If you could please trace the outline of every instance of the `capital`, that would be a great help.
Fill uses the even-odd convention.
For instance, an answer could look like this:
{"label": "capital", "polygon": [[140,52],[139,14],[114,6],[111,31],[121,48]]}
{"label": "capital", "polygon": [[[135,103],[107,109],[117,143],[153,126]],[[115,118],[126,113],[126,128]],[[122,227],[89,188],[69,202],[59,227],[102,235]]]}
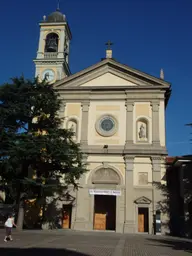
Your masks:
{"label": "capital", "polygon": [[159,101],[155,102],[157,101],[153,102],[151,102],[152,111],[154,112],[158,112],[159,110],[159,104],[160,106]]}
{"label": "capital", "polygon": [[135,156],[127,155],[125,155],[124,159],[125,161],[126,171],[133,171],[134,164],[134,160]]}
{"label": "capital", "polygon": [[127,112],[132,112],[133,110],[134,105],[134,101],[132,101],[126,100],[125,105],[127,109]]}
{"label": "capital", "polygon": [[84,112],[88,112],[90,104],[90,102],[88,101],[83,101],[85,102],[81,102],[82,111]]}
{"label": "capital", "polygon": [[63,112],[64,111],[66,106],[66,102],[62,100],[60,106],[60,110],[58,111]]}

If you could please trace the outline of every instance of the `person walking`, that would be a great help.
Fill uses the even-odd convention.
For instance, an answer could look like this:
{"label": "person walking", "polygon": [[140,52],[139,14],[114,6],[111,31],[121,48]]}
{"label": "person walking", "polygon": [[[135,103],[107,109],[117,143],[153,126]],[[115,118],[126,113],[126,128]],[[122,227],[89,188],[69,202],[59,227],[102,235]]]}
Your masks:
{"label": "person walking", "polygon": [[14,219],[12,214],[11,213],[8,217],[7,221],[5,223],[6,235],[4,239],[5,242],[9,241],[8,240],[12,241],[13,240],[12,237],[12,229],[14,225],[16,228],[16,224],[14,223]]}

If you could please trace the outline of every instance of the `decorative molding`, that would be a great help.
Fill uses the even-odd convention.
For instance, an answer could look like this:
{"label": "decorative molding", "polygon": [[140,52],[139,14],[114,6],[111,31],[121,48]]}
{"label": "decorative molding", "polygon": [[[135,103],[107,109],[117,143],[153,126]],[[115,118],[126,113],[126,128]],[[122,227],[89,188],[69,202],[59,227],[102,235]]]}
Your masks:
{"label": "decorative molding", "polygon": [[150,105],[151,105],[153,113],[154,112],[159,112],[159,110],[160,102],[158,101],[159,102],[152,101]]}
{"label": "decorative molding", "polygon": [[160,156],[151,156],[152,163],[153,162],[158,161],[158,162],[162,160],[162,157]]}
{"label": "decorative molding", "polygon": [[[94,177],[94,175],[97,171],[102,170],[111,170],[115,172],[118,176],[119,178],[119,182],[118,186],[124,186],[124,179],[121,172],[115,167],[111,165],[107,165],[109,166],[105,169],[104,167],[103,169],[103,164],[99,166],[89,172],[89,174],[88,178],[87,183],[89,187],[92,187],[92,181]],[[109,184],[108,182],[107,184]]]}
{"label": "decorative molding", "polygon": [[135,156],[126,155],[124,158],[125,162],[125,165],[126,171],[131,171],[132,172],[134,168],[134,160]]}
{"label": "decorative molding", "polygon": [[88,112],[89,111],[90,101],[84,101],[82,102],[81,103],[82,111],[84,112]]}
{"label": "decorative molding", "polygon": [[126,100],[125,104],[127,112],[133,112],[134,104],[134,102]]}
{"label": "decorative molding", "polygon": [[145,196],[141,196],[143,197],[140,197],[134,201],[136,204],[149,204],[147,205],[151,204],[152,201],[146,197]]}
{"label": "decorative molding", "polygon": [[120,178],[118,174],[114,170],[109,167],[109,168],[100,169],[95,172],[92,179],[92,183],[97,184],[120,184]]}
{"label": "decorative molding", "polygon": [[104,169],[109,168],[109,164],[110,163],[106,162],[101,163],[103,164],[103,167]]}

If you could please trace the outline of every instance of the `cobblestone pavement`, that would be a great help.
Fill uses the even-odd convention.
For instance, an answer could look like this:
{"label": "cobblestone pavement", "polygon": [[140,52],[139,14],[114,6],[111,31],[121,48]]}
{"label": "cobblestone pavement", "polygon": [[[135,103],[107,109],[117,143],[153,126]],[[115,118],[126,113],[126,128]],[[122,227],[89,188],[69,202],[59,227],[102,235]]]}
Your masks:
{"label": "cobblestone pavement", "polygon": [[60,231],[26,231],[20,232],[14,231],[13,234],[14,241],[5,243],[3,240],[4,238],[4,232],[0,229],[0,256],[11,256],[17,253],[21,256],[40,256],[38,255],[45,256],[88,256],[185,256],[192,255],[192,241],[180,239],[174,239],[169,237],[142,235],[123,235],[114,233],[102,232],[92,232]]}

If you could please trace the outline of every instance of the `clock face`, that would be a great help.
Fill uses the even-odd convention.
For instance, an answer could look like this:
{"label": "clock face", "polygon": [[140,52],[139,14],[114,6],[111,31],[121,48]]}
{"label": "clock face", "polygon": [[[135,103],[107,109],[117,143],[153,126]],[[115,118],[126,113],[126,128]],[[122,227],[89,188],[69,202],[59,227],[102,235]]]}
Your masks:
{"label": "clock face", "polygon": [[49,82],[53,81],[55,77],[55,74],[53,70],[49,69],[46,70],[45,69],[42,75],[42,78],[47,80]]}

